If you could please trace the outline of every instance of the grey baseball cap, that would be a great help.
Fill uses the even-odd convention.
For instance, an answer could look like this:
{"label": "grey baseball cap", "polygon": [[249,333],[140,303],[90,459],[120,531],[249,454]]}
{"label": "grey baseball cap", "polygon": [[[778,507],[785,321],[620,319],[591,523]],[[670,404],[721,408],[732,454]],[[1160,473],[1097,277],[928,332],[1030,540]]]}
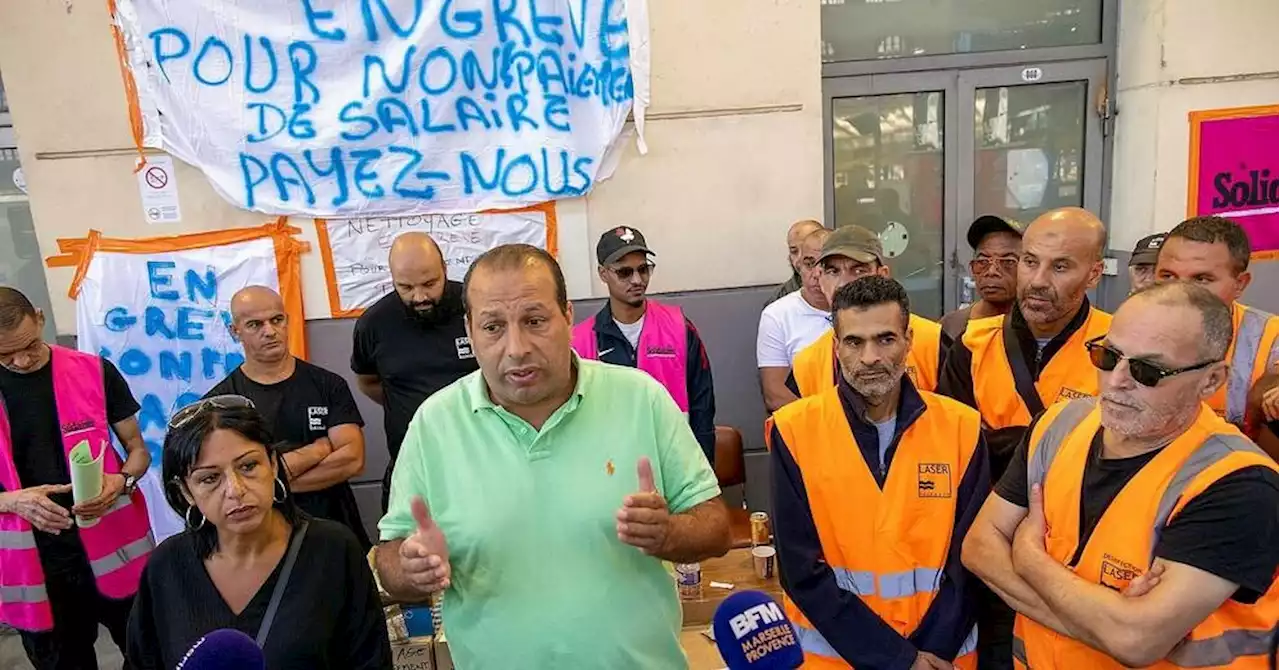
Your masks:
{"label": "grey baseball cap", "polygon": [[874,261],[884,264],[884,255],[882,243],[878,235],[868,229],[855,225],[845,225],[837,228],[829,235],[824,243],[818,261],[835,256],[844,256],[860,263],[870,263]]}

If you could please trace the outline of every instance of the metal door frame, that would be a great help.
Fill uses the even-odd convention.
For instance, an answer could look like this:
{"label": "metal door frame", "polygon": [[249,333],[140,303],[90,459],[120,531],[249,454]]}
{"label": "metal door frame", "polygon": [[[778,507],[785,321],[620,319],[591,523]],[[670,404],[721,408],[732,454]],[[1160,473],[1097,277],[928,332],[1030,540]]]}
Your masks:
{"label": "metal door frame", "polygon": [[[835,226],[833,109],[834,101],[839,98],[909,94],[928,92],[941,92],[943,96],[942,138],[943,172],[942,249],[950,249],[956,239],[956,180],[952,178],[958,165],[956,128],[959,122],[958,93],[957,87],[959,70],[866,75],[823,80],[823,107],[824,215],[829,228]],[[943,314],[951,308],[951,299],[959,289],[955,273],[943,269]]]}

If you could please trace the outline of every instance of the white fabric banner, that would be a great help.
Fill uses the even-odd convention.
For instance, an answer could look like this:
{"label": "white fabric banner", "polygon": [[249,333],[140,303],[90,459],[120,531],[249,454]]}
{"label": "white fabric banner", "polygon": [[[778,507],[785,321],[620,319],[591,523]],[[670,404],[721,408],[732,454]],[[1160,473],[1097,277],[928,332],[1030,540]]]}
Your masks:
{"label": "white fabric banner", "polygon": [[136,83],[145,144],[163,149],[203,171],[220,194],[238,206],[267,213],[334,218],[507,209],[584,194],[609,171],[606,154],[618,147],[620,132],[633,109],[641,132],[649,91],[649,45],[646,0],[288,0],[119,0],[115,19],[123,32],[125,56]]}
{"label": "white fabric banner", "polygon": [[157,541],[181,531],[183,523],[164,499],[161,481],[161,450],[168,422],[173,412],[200,397],[243,361],[242,349],[229,333],[231,295],[244,286],[261,285],[280,290],[273,239],[266,238],[217,246],[163,253],[124,253],[95,251],[77,298],[78,349],[100,355],[116,364],[142,407],[137,417],[152,460],[148,474],[141,482]]}
{"label": "white fabric banner", "polygon": [[388,261],[389,249],[395,238],[406,232],[426,232],[438,243],[445,258],[448,279],[461,281],[474,259],[486,251],[502,244],[525,243],[546,249],[547,245],[550,206],[525,210],[465,214],[412,216],[387,218],[383,217],[324,221],[329,245],[324,257],[333,280],[329,288],[335,317],[352,315],[368,307],[392,290]]}

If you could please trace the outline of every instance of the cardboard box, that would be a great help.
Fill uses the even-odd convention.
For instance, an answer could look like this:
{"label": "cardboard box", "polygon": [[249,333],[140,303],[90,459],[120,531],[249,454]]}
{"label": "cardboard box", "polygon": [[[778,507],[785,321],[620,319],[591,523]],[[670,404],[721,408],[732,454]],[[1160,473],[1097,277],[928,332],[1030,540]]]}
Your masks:
{"label": "cardboard box", "polygon": [[394,666],[395,670],[438,670],[434,658],[435,639],[429,637],[423,638],[419,637],[402,642],[396,642],[391,645]]}
{"label": "cardboard box", "polygon": [[443,635],[435,638],[435,645],[434,654],[436,665],[435,670],[454,670],[454,667],[449,650],[447,640]]}

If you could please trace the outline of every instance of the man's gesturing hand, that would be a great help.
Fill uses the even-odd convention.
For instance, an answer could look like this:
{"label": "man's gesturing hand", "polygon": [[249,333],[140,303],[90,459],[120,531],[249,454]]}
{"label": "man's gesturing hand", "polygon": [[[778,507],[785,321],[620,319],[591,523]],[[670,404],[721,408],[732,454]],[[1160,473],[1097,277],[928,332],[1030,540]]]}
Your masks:
{"label": "man's gesturing hand", "polygon": [[72,489],[70,484],[64,485],[40,485],[0,495],[3,502],[0,506],[0,511],[16,514],[29,522],[37,529],[47,533],[58,534],[63,530],[69,529],[72,524],[69,511],[48,498],[50,494],[70,493]]}
{"label": "man's gesturing hand", "polygon": [[670,529],[671,520],[666,501],[656,488],[650,459],[641,457],[636,465],[639,483],[638,492],[627,496],[624,500],[622,508],[617,512],[617,533],[620,540],[625,543],[639,548],[649,555],[659,555],[665,546]]}
{"label": "man's gesturing hand", "polygon": [[411,502],[412,513],[417,523],[417,530],[401,544],[399,552],[401,569],[409,583],[424,594],[428,594],[447,589],[450,585],[451,573],[448,548],[443,532],[431,517],[428,507],[422,497],[416,495]]}

